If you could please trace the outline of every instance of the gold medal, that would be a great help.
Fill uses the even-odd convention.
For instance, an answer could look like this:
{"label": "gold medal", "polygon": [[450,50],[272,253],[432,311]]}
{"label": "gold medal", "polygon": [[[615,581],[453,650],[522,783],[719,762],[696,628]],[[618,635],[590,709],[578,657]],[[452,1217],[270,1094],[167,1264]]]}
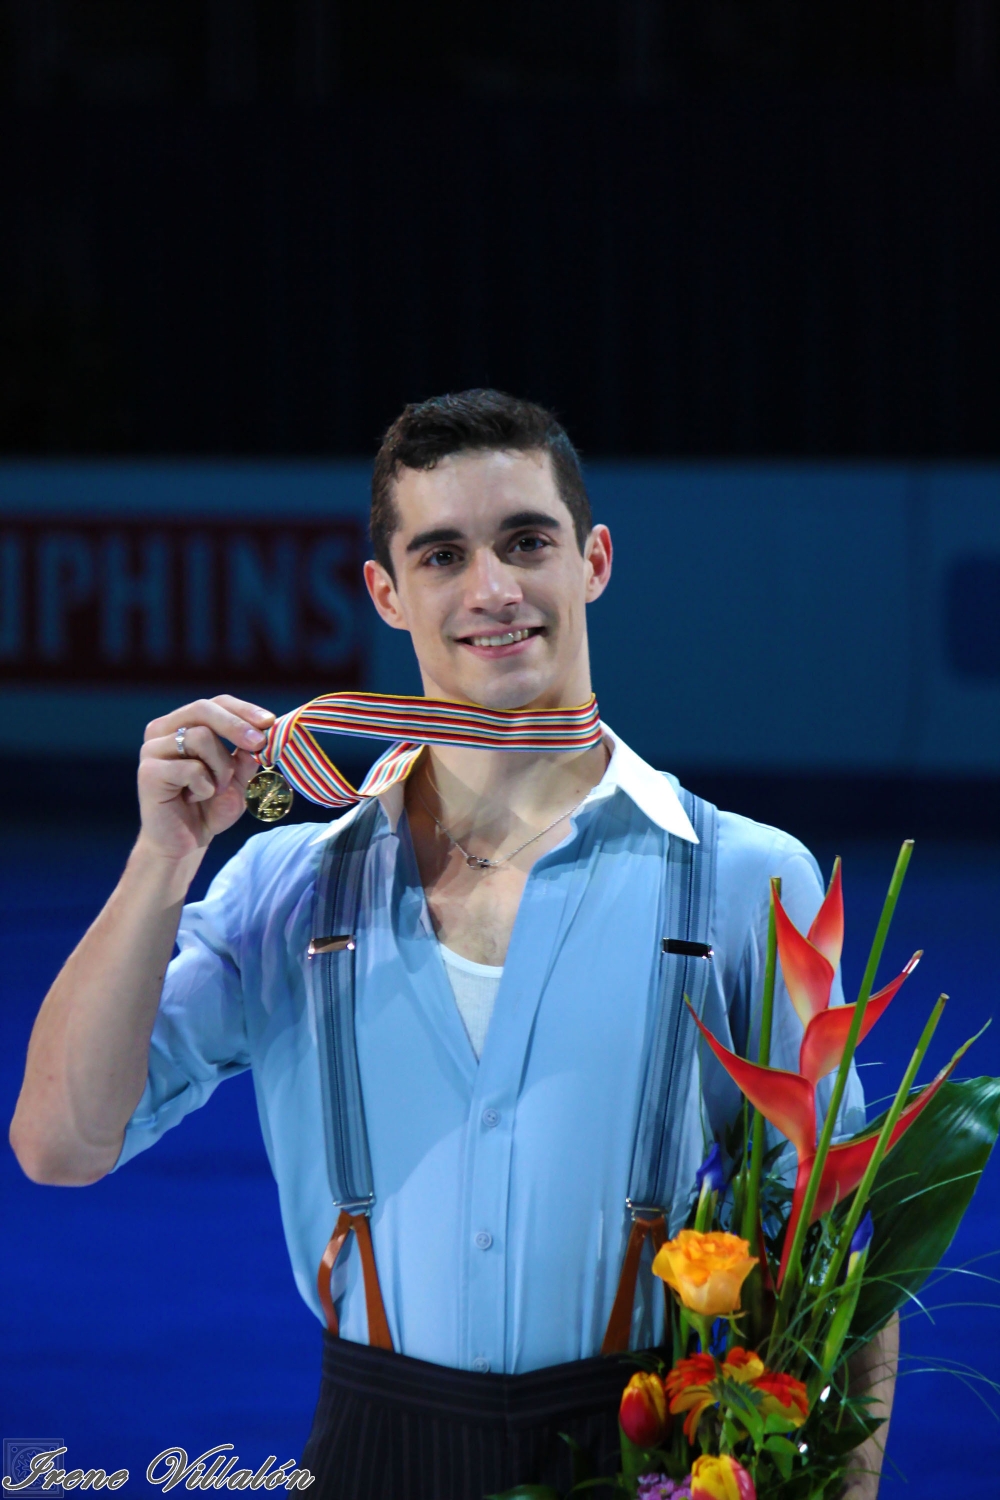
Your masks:
{"label": "gold medal", "polygon": [[294,794],[291,787],[280,771],[273,767],[260,769],[248,782],[245,792],[245,802],[248,810],[258,820],[267,824],[276,823],[286,816],[292,806]]}

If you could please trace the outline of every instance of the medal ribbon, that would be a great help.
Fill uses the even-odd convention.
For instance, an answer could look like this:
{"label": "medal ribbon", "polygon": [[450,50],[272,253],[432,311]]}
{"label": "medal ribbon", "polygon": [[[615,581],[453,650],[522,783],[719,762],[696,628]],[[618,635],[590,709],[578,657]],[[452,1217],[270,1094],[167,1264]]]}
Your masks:
{"label": "medal ribbon", "polygon": [[[579,706],[544,710],[494,710],[480,706],[415,697],[343,692],[323,695],[276,720],[258,757],[262,766],[279,768],[293,788],[312,802],[337,809],[377,795],[406,777],[426,744],[447,744],[466,748],[531,752],[562,752],[589,748],[601,742],[602,733],[595,696]],[[374,763],[358,789],[350,784],[315,741],[314,730],[397,741]]]}

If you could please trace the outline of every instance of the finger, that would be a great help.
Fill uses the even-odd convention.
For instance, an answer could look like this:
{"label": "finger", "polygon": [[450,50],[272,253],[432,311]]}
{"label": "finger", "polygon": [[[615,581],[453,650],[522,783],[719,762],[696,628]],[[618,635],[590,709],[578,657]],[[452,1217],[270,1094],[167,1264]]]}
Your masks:
{"label": "finger", "polygon": [[199,760],[177,759],[170,760],[150,757],[140,763],[138,778],[140,802],[145,795],[157,802],[169,802],[182,793],[188,801],[207,801],[216,795],[217,789],[214,779],[206,766]]}
{"label": "finger", "polygon": [[166,736],[145,742],[140,753],[140,760],[146,758],[169,759],[199,759],[206,765],[220,789],[228,785],[234,773],[233,756],[220,738],[207,728],[196,726],[185,731],[184,740],[185,755],[180,756],[175,736]]}
{"label": "finger", "polygon": [[276,716],[272,711],[229,694],[221,694],[215,696],[212,701],[227,709],[235,715],[252,723],[261,728],[266,729],[275,722]]}
{"label": "finger", "polygon": [[234,772],[234,780],[241,790],[245,790],[248,782],[261,768],[259,763],[253,755],[247,752],[237,750],[230,759]]}
{"label": "finger", "polygon": [[[201,699],[179,708],[147,725],[144,740],[149,740],[166,736],[183,727],[205,726],[221,737],[242,748],[259,751],[265,740],[263,728],[273,722],[274,716],[270,712],[224,694],[222,699]],[[229,705],[238,705],[242,711],[237,712]]]}

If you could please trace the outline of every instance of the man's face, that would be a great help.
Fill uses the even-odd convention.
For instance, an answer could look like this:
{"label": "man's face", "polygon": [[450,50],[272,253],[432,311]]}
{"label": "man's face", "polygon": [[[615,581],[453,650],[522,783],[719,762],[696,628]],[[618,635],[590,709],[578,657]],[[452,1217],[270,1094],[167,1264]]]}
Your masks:
{"label": "man's face", "polygon": [[547,453],[491,452],[458,453],[426,471],[402,469],[394,489],[400,524],[390,542],[396,582],[375,561],[365,564],[366,582],[379,614],[392,626],[410,631],[428,696],[478,703],[492,708],[553,707],[584,702],[591,692],[584,606],[602,593],[610,574],[611,548],[607,527],[594,526],[581,556],[568,508],[558,494]]}

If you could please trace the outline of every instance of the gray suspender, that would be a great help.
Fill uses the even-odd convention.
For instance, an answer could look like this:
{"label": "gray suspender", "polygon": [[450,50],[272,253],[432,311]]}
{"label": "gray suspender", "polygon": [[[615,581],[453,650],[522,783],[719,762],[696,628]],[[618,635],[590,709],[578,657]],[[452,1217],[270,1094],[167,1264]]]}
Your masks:
{"label": "gray suspender", "polygon": [[309,947],[308,977],[321,1075],[328,1180],[334,1206],[352,1213],[370,1213],[375,1197],[355,1039],[355,991],[354,974],[356,929],[367,853],[380,808],[373,798],[353,817],[345,829],[327,841],[316,886],[313,907],[313,938]]}
{"label": "gray suspender", "polygon": [[671,1206],[694,1186],[688,1181],[683,1132],[687,1112],[668,1108],[668,1103],[686,1095],[694,1080],[696,1029],[684,1005],[685,994],[700,1017],[711,972],[711,942],[714,896],[718,813],[713,805],[680,788],[679,797],[700,841],[697,845],[673,837],[669,841],[666,861],[664,931],[662,942],[660,1000],[647,1061],[626,1204],[635,1213],[671,1217]]}
{"label": "gray suspender", "polygon": [[[685,1165],[681,1130],[684,1114],[666,1108],[678,1089],[684,1094],[692,1084],[696,1031],[683,1003],[685,993],[700,1015],[710,974],[710,950],[717,836],[717,809],[682,789],[679,794],[700,841],[697,846],[677,838],[669,838],[665,882],[665,929],[661,967],[661,1000],[650,1044],[627,1200],[634,1212],[669,1214],[671,1203],[689,1184],[677,1180]],[[379,811],[374,798],[326,845],[315,891],[309,966],[309,984],[321,1073],[328,1179],[334,1205],[353,1213],[370,1211],[375,1198],[355,1040],[354,1017],[354,942],[367,852]]]}

